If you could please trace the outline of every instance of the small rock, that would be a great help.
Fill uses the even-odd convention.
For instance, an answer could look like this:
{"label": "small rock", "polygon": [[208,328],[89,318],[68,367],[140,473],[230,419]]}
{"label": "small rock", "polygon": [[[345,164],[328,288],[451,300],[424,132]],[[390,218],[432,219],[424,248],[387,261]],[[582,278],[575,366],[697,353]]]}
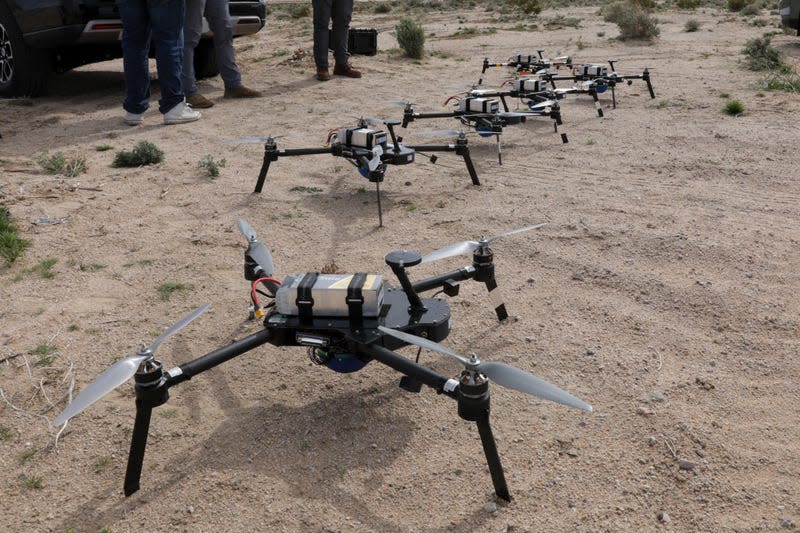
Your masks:
{"label": "small rock", "polygon": [[781,527],[789,529],[794,529],[795,527],[795,523],[791,518],[781,517],[783,518],[779,518],[779,520]]}
{"label": "small rock", "polygon": [[412,182],[411,181],[407,181],[403,184],[406,186],[411,186],[412,184]]}
{"label": "small rock", "polygon": [[643,416],[650,416],[654,413],[653,412],[641,406],[638,406],[636,410],[636,414]]}
{"label": "small rock", "polygon": [[666,401],[666,396],[664,392],[658,391],[654,391],[650,393],[649,393],[648,397],[650,401],[657,402],[662,402]]}
{"label": "small rock", "polygon": [[697,464],[691,461],[684,459],[680,459],[679,462],[679,468],[682,470],[693,471],[697,466]]}
{"label": "small rock", "polygon": [[577,281],[583,281],[583,275],[580,273],[577,272],[572,274],[572,280]]}
{"label": "small rock", "polygon": [[187,511],[189,514],[193,514],[194,510],[193,506],[192,505],[188,505],[190,506],[187,506]]}
{"label": "small rock", "polygon": [[497,504],[494,502],[487,502],[484,507],[484,511],[489,514],[496,514],[497,512]]}
{"label": "small rock", "polygon": [[587,349],[585,353],[586,353],[586,355],[590,356],[594,355],[594,351],[590,349]]}
{"label": "small rock", "polygon": [[659,511],[657,514],[657,518],[660,522],[665,523],[669,523],[671,519],[667,513],[663,511]]}

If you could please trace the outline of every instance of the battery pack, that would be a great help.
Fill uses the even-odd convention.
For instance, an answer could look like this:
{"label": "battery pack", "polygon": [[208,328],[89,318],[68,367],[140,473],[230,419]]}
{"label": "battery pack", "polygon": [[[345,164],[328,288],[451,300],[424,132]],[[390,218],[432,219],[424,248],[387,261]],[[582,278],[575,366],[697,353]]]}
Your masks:
{"label": "battery pack", "polygon": [[[310,292],[313,301],[312,312],[313,317],[345,317],[349,316],[348,288],[353,280],[354,274],[318,274]],[[367,274],[360,289],[363,300],[362,307],[362,315],[366,317],[378,317],[384,298],[384,283],[381,275],[373,274]],[[284,315],[299,316],[300,312],[297,304],[298,290],[305,273],[286,276],[277,292],[275,299],[277,311]]]}
{"label": "battery pack", "polygon": [[604,65],[594,64],[583,64],[581,65],[577,65],[573,67],[573,71],[576,76],[583,77],[591,77],[608,76],[608,67]]}
{"label": "battery pack", "polygon": [[521,54],[517,54],[511,57],[510,63],[517,65],[527,66],[538,63],[541,61],[538,56]]}
{"label": "battery pack", "polygon": [[469,97],[461,100],[461,110],[466,112],[495,114],[499,112],[499,102],[494,99],[478,97]]}
{"label": "battery pack", "polygon": [[514,90],[520,93],[525,93],[542,92],[548,90],[548,83],[546,80],[529,78],[519,78],[514,80]]}
{"label": "battery pack", "polygon": [[380,145],[386,145],[387,141],[387,136],[385,132],[379,130],[375,130],[367,128],[344,128],[339,131],[338,137],[341,142],[348,146],[370,149]]}

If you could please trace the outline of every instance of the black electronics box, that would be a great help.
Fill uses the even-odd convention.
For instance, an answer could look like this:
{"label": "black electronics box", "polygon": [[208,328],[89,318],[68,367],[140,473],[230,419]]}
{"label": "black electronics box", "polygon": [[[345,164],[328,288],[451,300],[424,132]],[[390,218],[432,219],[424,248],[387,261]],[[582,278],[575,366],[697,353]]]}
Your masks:
{"label": "black electronics box", "polygon": [[348,50],[351,55],[376,55],[377,51],[377,29],[362,29],[350,28],[348,34]]}
{"label": "black electronics box", "polygon": [[348,36],[348,49],[351,54],[366,55],[375,55],[377,52],[377,29],[360,29],[350,28]]}

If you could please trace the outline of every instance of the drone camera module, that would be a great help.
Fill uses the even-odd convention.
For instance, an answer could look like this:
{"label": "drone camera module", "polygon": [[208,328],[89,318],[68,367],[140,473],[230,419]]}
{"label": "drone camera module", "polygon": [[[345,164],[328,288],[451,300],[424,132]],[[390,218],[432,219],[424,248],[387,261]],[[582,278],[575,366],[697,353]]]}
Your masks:
{"label": "drone camera module", "polygon": [[494,114],[498,113],[500,108],[498,100],[494,99],[478,97],[479,98],[472,97],[461,99],[462,111],[476,113],[489,113]]}
{"label": "drone camera module", "polygon": [[277,310],[281,315],[298,316],[300,311],[297,303],[303,303],[301,293],[306,289],[310,288],[309,292],[313,316],[334,317],[349,317],[349,307],[348,294],[355,284],[361,283],[360,290],[363,299],[362,312],[365,317],[378,317],[384,298],[384,283],[381,275],[373,274],[364,275],[342,274],[311,274],[288,275],[282,283],[275,296]]}
{"label": "drone camera module", "polygon": [[548,83],[546,80],[529,78],[519,78],[514,80],[514,90],[520,93],[541,92],[548,90]]}
{"label": "drone camera module", "polygon": [[346,128],[340,131],[339,139],[349,146],[370,149],[380,145],[386,146],[387,140],[387,135],[383,131],[357,127],[355,128]]}
{"label": "drone camera module", "polygon": [[580,76],[587,77],[608,76],[608,67],[604,65],[594,64],[584,64],[580,65],[575,65],[574,70],[575,75]]}

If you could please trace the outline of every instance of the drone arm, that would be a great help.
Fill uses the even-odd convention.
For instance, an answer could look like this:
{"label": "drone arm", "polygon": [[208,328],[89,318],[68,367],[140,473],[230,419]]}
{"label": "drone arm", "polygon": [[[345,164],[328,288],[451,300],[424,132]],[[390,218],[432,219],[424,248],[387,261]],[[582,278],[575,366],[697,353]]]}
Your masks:
{"label": "drone arm", "polygon": [[456,382],[434,371],[400,355],[384,347],[376,345],[367,345],[360,348],[365,354],[387,366],[428,386],[440,393],[445,394],[456,400],[458,397],[458,387]]}
{"label": "drone arm", "polygon": [[278,157],[291,156],[308,155],[328,153],[333,153],[334,147],[287,149],[278,149],[274,144],[270,145],[269,142],[265,147],[265,151],[262,165],[254,192],[261,193],[271,161],[277,161]]}
{"label": "drone arm", "polygon": [[448,272],[441,275],[421,280],[412,284],[413,290],[417,293],[428,291],[443,286],[443,284],[449,280],[457,281],[461,281],[473,278],[477,270],[471,265],[466,267]]}
{"label": "drone arm", "polygon": [[466,139],[462,142],[458,140],[455,144],[441,145],[431,145],[409,146],[409,148],[419,152],[432,152],[436,151],[453,152],[463,157],[469,174],[472,181],[473,185],[481,185],[476,171],[470,156],[469,149],[466,143]]}
{"label": "drone arm", "polygon": [[272,333],[267,329],[263,329],[249,336],[208,353],[198,358],[183,364],[168,371],[166,386],[169,387],[188,380],[196,375],[212,368],[218,365],[268,342]]}

